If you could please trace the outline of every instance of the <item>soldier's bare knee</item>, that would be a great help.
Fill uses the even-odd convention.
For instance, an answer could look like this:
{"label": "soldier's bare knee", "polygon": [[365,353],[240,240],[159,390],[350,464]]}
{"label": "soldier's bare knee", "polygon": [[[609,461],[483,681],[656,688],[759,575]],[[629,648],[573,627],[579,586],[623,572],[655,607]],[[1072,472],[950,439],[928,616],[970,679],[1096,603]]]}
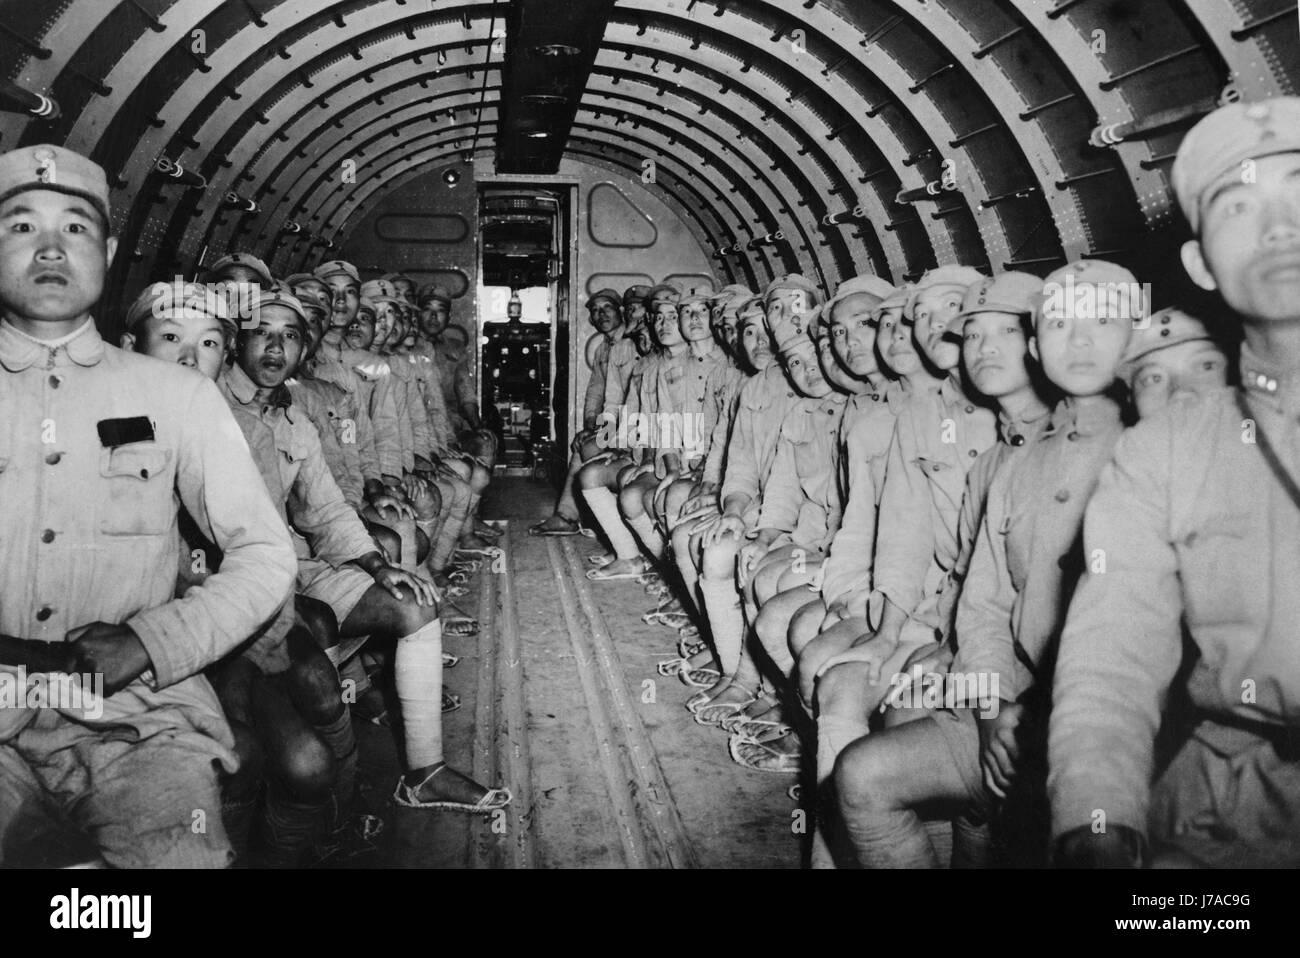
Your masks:
{"label": "soldier's bare knee", "polygon": [[336,776],[336,762],[328,747],[314,734],[305,729],[286,741],[273,773],[284,788],[296,799],[309,804],[323,801],[328,798]]}

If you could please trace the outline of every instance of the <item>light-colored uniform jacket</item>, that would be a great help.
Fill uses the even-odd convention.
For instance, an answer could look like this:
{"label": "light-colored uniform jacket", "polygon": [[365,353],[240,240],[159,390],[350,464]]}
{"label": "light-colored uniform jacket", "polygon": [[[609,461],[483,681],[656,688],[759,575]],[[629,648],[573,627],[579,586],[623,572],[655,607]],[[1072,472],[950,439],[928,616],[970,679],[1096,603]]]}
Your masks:
{"label": "light-colored uniform jacket", "polygon": [[746,381],[740,390],[736,414],[727,448],[727,456],[720,496],[723,503],[732,495],[746,495],[751,503],[746,515],[746,525],[752,527],[757,522],[762,501],[762,492],[774,459],[781,423],[798,398],[778,362],[773,362],[767,369]]}
{"label": "light-colored uniform jacket", "polygon": [[[1296,750],[1300,703],[1300,507],[1288,496],[1261,454],[1257,431],[1265,433],[1292,477],[1300,475],[1300,406],[1294,381],[1252,359],[1243,346],[1242,367],[1248,415],[1242,415],[1234,390],[1225,389],[1197,401],[1179,402],[1128,431],[1119,441],[1087,511],[1083,545],[1090,564],[1070,607],[1056,669],[1049,743],[1049,790],[1054,834],[1092,824],[1096,808],[1104,810],[1107,823],[1146,831],[1148,822],[1206,864],[1300,865],[1300,767]],[[1152,790],[1155,738],[1172,683],[1183,659],[1184,626],[1196,656],[1186,680],[1186,693],[1202,719],[1189,742]],[[1290,730],[1290,753],[1274,744]]]}
{"label": "light-colored uniform jacket", "polygon": [[845,393],[833,392],[821,399],[800,398],[787,414],[782,424],[772,467],[765,485],[758,523],[758,528],[779,530],[784,534],[773,543],[777,546],[790,543],[802,549],[818,552],[826,550],[840,524],[842,510],[838,487],[840,423],[847,404]]}
{"label": "light-colored uniform jacket", "polygon": [[[0,503],[0,633],[61,643],[69,630],[96,621],[126,624],[140,637],[154,668],[105,702],[102,723],[131,726],[142,737],[178,727],[195,728],[213,739],[213,755],[234,771],[233,738],[211,687],[198,672],[236,647],[276,612],[292,588],[296,563],[287,530],[268,494],[241,433],[214,384],[192,370],[108,346],[89,321],[70,342],[53,350],[0,323]],[[221,571],[181,598],[174,598],[179,547],[177,495],[201,529],[225,553]],[[100,440],[97,423],[144,416],[151,422],[155,438],[108,447]],[[0,710],[0,741],[8,741],[32,719],[32,709]]]}

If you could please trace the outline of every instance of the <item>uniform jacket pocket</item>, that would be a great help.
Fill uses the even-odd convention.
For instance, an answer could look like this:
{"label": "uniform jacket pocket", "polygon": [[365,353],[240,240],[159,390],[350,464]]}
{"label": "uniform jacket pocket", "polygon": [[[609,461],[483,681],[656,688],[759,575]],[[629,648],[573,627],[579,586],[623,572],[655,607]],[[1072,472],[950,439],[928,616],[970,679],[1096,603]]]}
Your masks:
{"label": "uniform jacket pocket", "polygon": [[160,535],[168,532],[177,516],[171,474],[172,451],[150,441],[101,450],[100,470],[105,493],[98,498],[99,512],[98,531],[106,535]]}

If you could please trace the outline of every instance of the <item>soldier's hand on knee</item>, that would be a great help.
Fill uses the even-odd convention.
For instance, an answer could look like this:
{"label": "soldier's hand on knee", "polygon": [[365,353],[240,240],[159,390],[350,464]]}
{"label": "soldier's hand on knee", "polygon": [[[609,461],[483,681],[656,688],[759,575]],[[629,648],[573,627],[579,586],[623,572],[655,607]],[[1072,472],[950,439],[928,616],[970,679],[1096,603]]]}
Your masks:
{"label": "soldier's hand on knee", "polygon": [[418,606],[435,605],[438,599],[436,590],[432,583],[418,576],[388,565],[384,565],[374,570],[372,574],[374,581],[400,601],[405,599],[407,589],[415,599]]}
{"label": "soldier's hand on knee", "polygon": [[105,694],[111,695],[123,689],[152,666],[149,654],[135,632],[126,625],[114,625],[102,622],[96,622],[68,631],[67,638],[73,647],[75,658],[74,672],[102,674]]}
{"label": "soldier's hand on knee", "polygon": [[710,547],[716,547],[724,537],[731,535],[737,537],[743,536],[745,529],[745,523],[740,517],[731,515],[723,515],[718,520],[705,534],[705,544]]}
{"label": "soldier's hand on knee", "polygon": [[1018,704],[1001,700],[996,715],[988,718],[977,716],[981,745],[981,763],[985,784],[991,793],[1000,799],[1004,799],[1016,776],[1016,765],[1019,758],[1019,749],[1016,739],[1017,728],[1023,716],[1023,707]]}

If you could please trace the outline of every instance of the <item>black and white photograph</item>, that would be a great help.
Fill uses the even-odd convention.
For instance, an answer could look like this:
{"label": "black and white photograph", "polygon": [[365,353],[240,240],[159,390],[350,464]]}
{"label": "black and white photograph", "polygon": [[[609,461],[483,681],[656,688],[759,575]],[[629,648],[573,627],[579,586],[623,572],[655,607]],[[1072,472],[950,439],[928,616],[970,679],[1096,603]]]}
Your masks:
{"label": "black and white photograph", "polygon": [[[43,875],[36,926],[150,937],[149,896],[112,896],[114,871],[240,870],[264,889],[338,888],[345,870],[988,870],[1024,901],[1126,872],[1136,884],[1093,905],[1090,922],[1116,939],[1164,930],[1241,941],[1253,922],[1245,871],[1300,868],[1300,20],[1294,0],[0,0],[0,869]],[[669,925],[714,902],[761,905],[700,889],[640,900]],[[795,890],[785,924],[817,923]],[[847,888],[893,888],[893,879],[840,876]],[[935,920],[933,889],[901,899]]]}

